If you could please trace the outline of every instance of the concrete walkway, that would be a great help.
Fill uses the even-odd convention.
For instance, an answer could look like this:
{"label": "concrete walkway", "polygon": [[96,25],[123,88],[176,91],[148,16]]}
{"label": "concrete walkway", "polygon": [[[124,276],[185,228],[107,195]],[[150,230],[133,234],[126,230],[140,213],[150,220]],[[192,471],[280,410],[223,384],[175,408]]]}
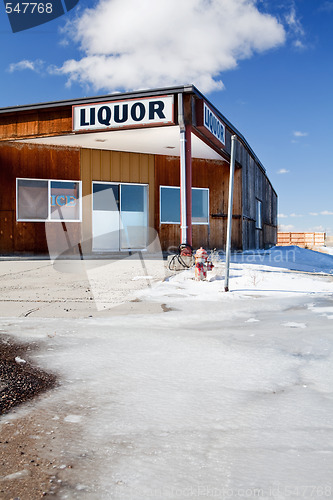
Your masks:
{"label": "concrete walkway", "polygon": [[141,303],[135,299],[135,291],[145,288],[158,280],[163,280],[167,274],[166,263],[160,256],[140,256],[136,254],[122,258],[117,257],[106,260],[68,260],[52,261],[44,259],[26,260],[22,259],[12,260],[2,257],[0,264],[1,289],[0,294],[0,317],[54,317],[77,318],[137,313],[163,312],[160,304]]}

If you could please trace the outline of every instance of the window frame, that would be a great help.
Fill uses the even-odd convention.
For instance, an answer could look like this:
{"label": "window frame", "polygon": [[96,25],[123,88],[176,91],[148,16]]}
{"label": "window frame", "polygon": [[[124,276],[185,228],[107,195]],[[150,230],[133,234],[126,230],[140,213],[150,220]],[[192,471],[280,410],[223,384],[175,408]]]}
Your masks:
{"label": "window frame", "polygon": [[263,229],[262,210],[262,202],[260,199],[256,198],[256,219],[255,223],[256,229],[261,230]]}
{"label": "window frame", "polygon": [[[162,212],[162,198],[161,193],[163,188],[171,189],[175,189],[179,190],[179,197],[180,195],[180,187],[176,186],[160,185],[159,195],[159,218],[160,224],[180,225],[181,221],[177,222],[163,221],[161,220]],[[203,225],[208,226],[210,222],[209,221],[210,217],[209,210],[209,188],[193,187],[190,189],[195,190],[206,191],[208,192],[207,201],[207,222],[195,222],[191,221],[192,225]],[[180,216],[182,214],[179,214],[179,218]]]}
{"label": "window frame", "polygon": [[[149,185],[148,183],[126,182],[104,181],[96,181],[92,180],[92,186],[91,207],[91,214],[93,210],[93,184],[101,184],[118,185],[119,187],[119,214],[121,211],[121,185],[132,185],[145,186],[147,189],[147,212],[148,222],[149,220]],[[81,208],[82,210],[82,205]]]}
{"label": "window frame", "polygon": [[[159,214],[160,224],[161,224],[180,225],[180,220],[179,221],[179,222],[163,221],[161,220],[162,212],[162,194],[161,196],[162,190],[163,188],[174,189],[179,190],[179,198],[180,196],[180,187],[176,186],[170,186],[160,185],[160,189],[159,206]],[[179,213],[179,218],[180,218],[180,214]]]}
{"label": "window frame", "polygon": [[[150,187],[148,183],[129,182],[109,181],[103,181],[97,180],[99,181],[91,180],[91,194],[90,198],[91,218],[92,221],[94,211],[93,204],[93,195],[94,193],[93,188],[94,184],[115,185],[119,186],[119,200],[118,215],[121,222],[121,212],[122,214],[121,205],[121,185],[127,185],[134,186],[132,185],[142,186],[146,188],[146,199],[145,199],[147,215],[147,229],[148,231],[150,226],[149,223],[150,219],[149,206],[150,199],[149,198],[149,189]],[[126,252],[130,251],[135,252],[137,251],[142,252],[146,252],[148,248],[137,248],[139,249],[131,248],[130,250],[126,248],[121,248],[121,244],[119,239],[119,252]],[[97,254],[100,253],[104,253],[104,250],[94,249],[93,247],[92,251]],[[94,237],[92,233],[92,240]],[[93,232],[93,225],[92,230]]]}
{"label": "window frame", "polygon": [[[192,225],[209,225],[209,217],[210,219],[209,210],[209,188],[204,188],[192,187],[192,190],[208,191],[207,202],[207,222],[193,222],[192,220]],[[192,219],[193,217],[193,207],[192,209]]]}
{"label": "window frame", "polygon": [[[42,223],[49,222],[76,222],[82,222],[82,181],[80,180],[51,179],[35,178],[16,178],[16,222],[38,222]],[[27,181],[43,181],[48,183],[48,215],[46,219],[33,219],[27,218],[23,219],[18,217],[18,204],[19,200],[18,195],[18,185],[20,180]],[[57,219],[51,218],[51,182],[70,182],[79,184],[79,195],[78,199],[80,204],[79,207],[79,219]]]}

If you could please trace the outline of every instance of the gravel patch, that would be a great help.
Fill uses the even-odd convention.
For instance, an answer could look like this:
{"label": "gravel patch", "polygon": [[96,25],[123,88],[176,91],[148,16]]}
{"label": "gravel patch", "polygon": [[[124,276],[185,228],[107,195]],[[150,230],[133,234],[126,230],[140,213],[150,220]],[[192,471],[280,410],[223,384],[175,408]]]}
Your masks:
{"label": "gravel patch", "polygon": [[8,336],[2,336],[0,339],[0,414],[4,414],[10,411],[14,407],[19,404],[29,400],[41,393],[56,386],[56,377],[52,374],[47,373],[34,366],[29,360],[29,354],[38,348],[37,344],[33,343],[27,344],[19,344],[15,342]]}

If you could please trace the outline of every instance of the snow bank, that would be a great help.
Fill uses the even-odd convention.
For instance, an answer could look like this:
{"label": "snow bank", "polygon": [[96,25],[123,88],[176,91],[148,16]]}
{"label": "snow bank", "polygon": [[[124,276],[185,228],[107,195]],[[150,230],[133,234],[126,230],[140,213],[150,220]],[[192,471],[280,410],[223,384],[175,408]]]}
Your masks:
{"label": "snow bank", "polygon": [[[194,268],[177,274],[151,288],[138,292],[136,296],[143,300],[164,302],[168,307],[175,308],[193,316],[202,315],[202,309],[194,304],[198,301],[203,304],[206,312],[212,314],[216,314],[216,303],[227,307],[224,315],[237,314],[237,310],[252,307],[265,307],[263,303],[259,303],[257,298],[268,299],[266,307],[272,308],[280,308],[278,298],[291,298],[308,294],[322,296],[333,293],[333,256],[297,247],[275,247],[269,250],[252,252],[233,253],[230,271],[230,292],[224,293],[224,280],[225,264],[222,256],[213,258],[215,266],[212,272],[208,272],[207,281],[198,282],[194,280]],[[250,297],[253,303],[249,302]],[[244,306],[239,305],[244,302]]]}
{"label": "snow bank", "polygon": [[322,252],[318,252],[313,250],[301,248],[297,246],[282,247],[276,246],[268,250],[248,251],[236,253],[232,254],[231,262],[249,264],[260,264],[272,267],[277,267],[300,271],[319,273],[325,273],[333,275],[333,256]]}

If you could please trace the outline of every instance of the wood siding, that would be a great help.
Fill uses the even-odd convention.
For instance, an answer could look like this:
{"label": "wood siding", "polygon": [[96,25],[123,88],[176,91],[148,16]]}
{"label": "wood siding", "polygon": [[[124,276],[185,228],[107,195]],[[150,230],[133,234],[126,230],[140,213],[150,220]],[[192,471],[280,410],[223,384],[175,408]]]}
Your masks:
{"label": "wood siding", "polygon": [[[193,243],[194,248],[199,247],[225,249],[228,200],[229,178],[229,166],[226,162],[200,159],[192,159],[192,183],[193,187],[209,188],[209,210],[210,214],[209,225],[192,225]],[[176,157],[155,156],[155,229],[159,232],[162,250],[173,252],[180,243],[180,224],[160,224],[160,185],[171,186],[180,186],[180,160]],[[242,192],[241,169],[235,169],[235,187],[233,203],[233,218],[232,245],[234,249],[240,249],[242,245],[242,226],[241,221],[242,205]]]}
{"label": "wood siding", "polygon": [[149,184],[149,226],[154,227],[154,155],[87,149],[81,149],[81,166],[83,202],[83,241],[90,241],[92,236],[92,205],[90,196],[92,193],[92,182],[97,181],[133,183]]}
{"label": "wood siding", "polygon": [[0,132],[0,142],[11,139],[24,138],[29,138],[43,136],[43,137],[66,134],[72,132],[72,109],[70,106],[65,107],[42,110],[4,114],[0,116],[1,123]]}
{"label": "wood siding", "polygon": [[[0,206],[0,253],[5,254],[16,252],[23,252],[44,253],[48,251],[45,233],[45,222],[16,222],[16,178],[30,178],[76,180],[80,180],[79,150],[74,148],[68,148],[39,146],[20,143],[1,143],[0,148],[0,183],[1,187]],[[62,232],[61,223],[52,222],[55,241],[58,237],[58,231]],[[71,222],[71,229],[78,233],[77,237],[79,238],[80,223]]]}
{"label": "wood siding", "polygon": [[[236,161],[242,165],[242,196],[243,200],[242,225],[242,230],[243,250],[269,247],[276,244],[277,232],[277,196],[266,174],[241,143],[238,142],[236,152]],[[262,202],[262,229],[256,229],[256,199]]]}

